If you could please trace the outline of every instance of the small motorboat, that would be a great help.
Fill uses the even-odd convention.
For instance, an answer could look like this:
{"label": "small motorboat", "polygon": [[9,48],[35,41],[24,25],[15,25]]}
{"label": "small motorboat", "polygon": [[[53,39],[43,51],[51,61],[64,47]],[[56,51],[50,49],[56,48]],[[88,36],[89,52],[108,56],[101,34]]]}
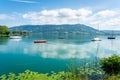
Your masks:
{"label": "small motorboat", "polygon": [[48,41],[46,40],[35,40],[34,43],[46,43]]}
{"label": "small motorboat", "polygon": [[19,36],[10,36],[10,39],[21,39],[23,37]]}

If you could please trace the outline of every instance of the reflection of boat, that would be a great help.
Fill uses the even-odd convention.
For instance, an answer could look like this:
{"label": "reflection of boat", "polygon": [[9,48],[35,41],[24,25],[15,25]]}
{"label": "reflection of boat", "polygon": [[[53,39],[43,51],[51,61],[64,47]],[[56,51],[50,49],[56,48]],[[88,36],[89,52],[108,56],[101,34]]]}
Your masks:
{"label": "reflection of boat", "polygon": [[20,38],[21,39],[15,38],[17,39],[12,39],[12,41],[14,41],[18,42],[22,39]]}
{"label": "reflection of boat", "polygon": [[34,43],[46,43],[48,41],[46,40],[35,40]]}
{"label": "reflection of boat", "polygon": [[21,39],[23,37],[19,36],[10,36],[10,39]]}
{"label": "reflection of boat", "polygon": [[95,38],[93,38],[92,41],[101,41],[101,39],[97,37]]}
{"label": "reflection of boat", "polygon": [[57,39],[66,39],[64,37],[60,37]]}

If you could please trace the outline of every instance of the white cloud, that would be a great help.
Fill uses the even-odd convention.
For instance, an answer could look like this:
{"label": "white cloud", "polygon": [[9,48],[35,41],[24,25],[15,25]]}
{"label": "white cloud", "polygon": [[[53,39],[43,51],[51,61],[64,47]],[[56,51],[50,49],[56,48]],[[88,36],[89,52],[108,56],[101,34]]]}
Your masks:
{"label": "white cloud", "polygon": [[[84,8],[78,9],[77,10],[68,8],[61,8],[63,9],[48,10],[44,10],[39,12],[35,12],[23,14],[23,18],[26,19],[31,20],[29,21],[33,24],[78,24],[78,23],[87,25],[91,26],[95,28],[97,28],[98,24],[100,25],[100,29],[110,29],[114,26],[113,25],[119,26],[120,25],[119,21],[120,23],[120,13],[119,15],[120,11],[118,10],[105,10],[94,12],[92,10]],[[118,29],[117,27],[116,29]]]}
{"label": "white cloud", "polygon": [[29,0],[10,0],[12,1],[24,3],[39,3],[34,1]]}
{"label": "white cloud", "polygon": [[102,19],[103,18],[112,17],[116,15],[117,13],[115,11],[109,10],[103,10],[105,11],[101,11],[95,14],[94,16]]}
{"label": "white cloud", "polygon": [[77,24],[75,23],[80,23],[79,20],[79,19],[83,19],[92,13],[92,11],[87,9],[81,9],[75,10],[67,8],[62,8],[64,9],[49,10],[44,10],[40,12],[28,13],[23,15],[23,18],[28,19],[33,23],[31,24],[70,24],[68,23],[75,24],[73,23]]}
{"label": "white cloud", "polygon": [[14,17],[4,14],[0,14],[0,20],[13,20],[14,18]]}

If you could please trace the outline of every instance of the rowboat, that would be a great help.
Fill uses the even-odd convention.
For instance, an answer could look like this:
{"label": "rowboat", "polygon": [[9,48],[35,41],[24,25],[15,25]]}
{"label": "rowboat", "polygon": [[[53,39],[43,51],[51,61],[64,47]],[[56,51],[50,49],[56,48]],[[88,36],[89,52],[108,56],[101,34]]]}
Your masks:
{"label": "rowboat", "polygon": [[46,43],[48,41],[46,40],[34,40],[34,43]]}

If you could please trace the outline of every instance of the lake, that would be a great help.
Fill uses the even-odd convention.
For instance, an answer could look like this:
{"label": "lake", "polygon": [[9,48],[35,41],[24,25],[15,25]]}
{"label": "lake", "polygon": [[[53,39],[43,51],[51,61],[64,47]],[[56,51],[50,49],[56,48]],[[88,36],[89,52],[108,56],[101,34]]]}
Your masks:
{"label": "lake", "polygon": [[[93,63],[96,61],[96,57],[100,59],[102,58],[111,56],[112,54],[116,54],[120,55],[120,36],[117,36],[115,40],[109,40],[108,41],[107,36],[101,36],[99,37],[103,40],[101,41],[94,42],[90,40],[95,36],[89,35],[81,35],[75,34],[71,35],[65,34],[64,37],[66,39],[58,39],[58,35],[56,34],[31,34],[30,36],[24,37],[20,40],[12,39],[6,38],[8,37],[0,37],[0,75],[3,74],[7,74],[10,72],[18,73],[21,72],[26,71],[24,70],[28,69],[32,71],[35,71],[43,73],[50,73],[51,71],[60,72],[58,71],[68,70],[68,66],[69,66],[72,60],[73,60],[76,66],[82,65],[86,63],[87,62]],[[46,39],[47,41],[47,43],[35,43],[32,41],[36,40],[38,40],[40,39]]]}

